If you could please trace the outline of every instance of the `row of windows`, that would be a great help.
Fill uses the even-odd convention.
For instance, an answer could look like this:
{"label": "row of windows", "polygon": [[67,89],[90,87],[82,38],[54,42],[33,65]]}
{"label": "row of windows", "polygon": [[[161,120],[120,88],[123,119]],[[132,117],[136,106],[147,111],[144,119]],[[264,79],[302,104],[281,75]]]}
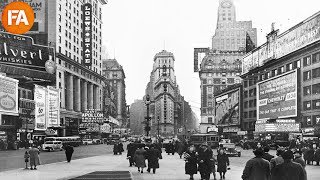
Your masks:
{"label": "row of windows", "polygon": [[252,89],[251,89],[243,92],[244,96],[244,98],[253,97],[257,96],[256,95],[256,88]]}
{"label": "row of windows", "polygon": [[320,99],[315,99],[317,100],[308,101],[304,101],[303,104],[303,110],[310,110],[315,109],[313,110],[320,109]]}
{"label": "row of windows", "polygon": [[252,100],[246,101],[244,103],[244,109],[254,107],[256,107],[256,99]]}
{"label": "row of windows", "polygon": [[320,52],[316,52],[318,53],[315,53],[306,57],[303,58],[303,65],[304,67],[308,66],[312,64],[319,63],[320,61]]}
{"label": "row of windows", "polygon": [[320,83],[316,84],[311,85],[313,86],[309,85],[311,86],[306,86],[303,88],[303,92],[304,96],[311,95],[311,93],[315,95],[320,94]]}
{"label": "row of windows", "polygon": [[244,118],[255,118],[256,116],[256,112],[257,114],[256,110],[252,110],[254,111],[244,112],[243,116],[244,114]]}
{"label": "row of windows", "polygon": [[32,90],[21,88],[19,86],[18,93],[18,100],[20,98],[29,99],[33,99],[33,95]]}
{"label": "row of windows", "polygon": [[320,123],[320,115],[315,115],[311,116],[304,116],[303,118],[304,122],[303,120],[303,125],[309,125],[307,126],[315,125],[319,125]]}
{"label": "row of windows", "polygon": [[227,72],[229,73],[224,72],[222,73],[202,73],[206,76],[209,77],[224,76],[222,77],[231,76],[240,76],[240,73],[238,72]]}
{"label": "row of windows", "polygon": [[310,80],[315,78],[319,78],[320,76],[320,68],[316,68],[308,71],[303,72],[303,80],[305,81]]}
{"label": "row of windows", "polygon": [[[204,79],[202,80],[203,84],[234,84],[236,81],[236,83],[240,83],[240,79],[230,78],[215,78],[211,79]],[[208,87],[208,90],[209,92],[212,91],[212,88],[213,87]],[[210,88],[211,88],[211,89],[210,91]]]}

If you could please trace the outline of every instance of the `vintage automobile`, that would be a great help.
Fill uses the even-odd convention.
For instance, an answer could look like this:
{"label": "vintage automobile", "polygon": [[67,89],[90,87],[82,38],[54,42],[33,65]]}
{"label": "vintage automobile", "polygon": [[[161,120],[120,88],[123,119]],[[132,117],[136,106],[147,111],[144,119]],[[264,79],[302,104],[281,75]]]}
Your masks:
{"label": "vintage automobile", "polygon": [[241,151],[237,149],[234,147],[226,147],[225,149],[225,153],[226,153],[228,157],[241,157]]}
{"label": "vintage automobile", "polygon": [[93,144],[93,140],[91,139],[83,139],[82,142],[83,145],[88,145]]}
{"label": "vintage automobile", "polygon": [[63,146],[61,141],[46,141],[42,146],[42,150],[45,151],[50,151],[48,152],[57,150],[61,151],[63,150]]}

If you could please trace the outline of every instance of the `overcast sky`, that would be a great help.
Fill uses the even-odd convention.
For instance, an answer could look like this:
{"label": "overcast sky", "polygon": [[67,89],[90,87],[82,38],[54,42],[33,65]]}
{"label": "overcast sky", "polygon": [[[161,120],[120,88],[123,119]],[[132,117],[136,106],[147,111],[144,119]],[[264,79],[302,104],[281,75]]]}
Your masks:
{"label": "overcast sky", "polygon": [[[175,72],[181,93],[190,104],[200,120],[200,82],[198,73],[193,73],[193,48],[198,47],[211,47],[211,38],[213,35],[216,27],[218,6],[219,0],[109,0],[108,4],[103,6],[103,43],[107,48],[109,58],[116,58],[123,67],[126,75],[126,95],[127,105],[133,103],[135,99],[141,99],[144,95],[147,83],[150,81],[150,73],[152,69],[154,55],[164,49],[173,53],[175,57]],[[251,20],[258,33],[258,45],[263,44],[266,40],[265,35],[271,31],[271,23],[275,21],[275,28],[283,32],[320,10],[320,0],[233,0],[236,7],[236,17],[237,21],[246,21]]]}

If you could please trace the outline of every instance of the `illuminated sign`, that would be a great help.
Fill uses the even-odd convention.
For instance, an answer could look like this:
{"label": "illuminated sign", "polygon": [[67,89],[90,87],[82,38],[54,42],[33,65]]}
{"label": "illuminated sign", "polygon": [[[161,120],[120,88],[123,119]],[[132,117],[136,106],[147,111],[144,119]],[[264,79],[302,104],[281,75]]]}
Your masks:
{"label": "illuminated sign", "polygon": [[47,107],[48,119],[47,126],[49,127],[56,126],[60,126],[60,106],[59,89],[57,89],[53,87],[48,86],[47,91]]}
{"label": "illuminated sign", "polygon": [[293,117],[297,116],[297,70],[289,72],[261,82],[257,84],[257,120],[268,119],[275,119],[289,117]]}
{"label": "illuminated sign", "polygon": [[95,110],[97,109],[88,109],[90,110],[86,110],[83,114],[82,112],[82,123],[99,123],[99,124],[103,123],[104,119],[104,116],[102,112],[100,111]]}
{"label": "illuminated sign", "polygon": [[87,66],[91,66],[92,62],[92,5],[89,3],[87,3],[83,5],[83,64]]}
{"label": "illuminated sign", "polygon": [[9,33],[0,32],[0,63],[9,65],[26,67],[31,69],[35,69],[45,71],[45,63],[50,59],[54,59],[54,49],[46,46],[38,45],[33,43],[33,38],[26,36],[9,34]]}
{"label": "illuminated sign", "polygon": [[34,91],[35,109],[35,130],[41,130],[45,131],[47,126],[46,121],[46,112],[47,88],[37,85],[35,85]]}
{"label": "illuminated sign", "polygon": [[300,124],[298,123],[259,123],[255,125],[255,132],[300,132]]}
{"label": "illuminated sign", "polygon": [[227,93],[216,97],[215,102],[216,102],[215,109],[215,118],[216,122],[220,125],[239,125],[240,123],[240,111],[239,104],[240,98],[239,94],[240,92],[240,88],[237,88],[237,90],[230,92]]}

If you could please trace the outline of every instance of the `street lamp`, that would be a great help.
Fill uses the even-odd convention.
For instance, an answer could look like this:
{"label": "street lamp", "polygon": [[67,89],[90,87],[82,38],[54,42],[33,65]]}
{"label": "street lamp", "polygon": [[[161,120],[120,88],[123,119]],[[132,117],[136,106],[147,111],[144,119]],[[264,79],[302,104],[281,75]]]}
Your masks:
{"label": "street lamp", "polygon": [[160,138],[160,118],[158,115],[157,122],[157,126],[158,126],[157,130],[158,136],[158,141]]}
{"label": "street lamp", "polygon": [[149,122],[151,118],[149,116],[149,110],[150,100],[150,96],[148,95],[146,95],[146,99],[145,103],[147,107],[147,115],[145,119],[146,119],[146,126],[145,127],[146,135],[149,136],[149,133],[151,129],[149,123]]}

